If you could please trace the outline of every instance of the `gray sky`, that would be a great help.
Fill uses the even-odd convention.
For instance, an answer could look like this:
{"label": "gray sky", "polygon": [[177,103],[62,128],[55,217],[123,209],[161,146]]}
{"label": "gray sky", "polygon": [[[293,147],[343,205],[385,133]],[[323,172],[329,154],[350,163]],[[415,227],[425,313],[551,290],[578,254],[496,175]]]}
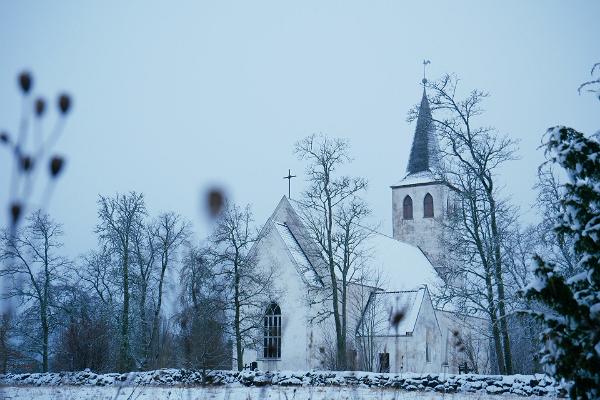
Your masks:
{"label": "gray sky", "polygon": [[[66,250],[74,256],[95,246],[96,196],[132,190],[144,192],[150,211],[174,210],[193,220],[200,235],[206,234],[198,205],[200,192],[214,182],[226,187],[236,202],[253,204],[257,222],[263,223],[288,187],[282,178],[289,168],[300,177],[293,182],[293,198],[302,189],[303,165],[292,155],[293,142],[309,134],[320,132],[351,139],[354,161],[348,172],[369,178],[370,188],[366,196],[385,232],[391,232],[391,185],[404,176],[414,125],[406,124],[406,111],[420,100],[423,58],[431,59],[428,75],[431,80],[446,72],[456,72],[463,80],[464,89],[481,88],[491,93],[482,122],[521,140],[520,159],[507,166],[501,178],[515,202],[521,206],[529,221],[536,217],[531,209],[536,168],[543,158],[537,147],[546,128],[561,123],[589,133],[600,128],[600,106],[592,95],[577,95],[577,86],[588,78],[592,64],[599,61],[600,1],[426,1],[232,2],[64,1],[0,1],[0,129],[17,130],[21,102],[14,77],[24,67],[35,73],[34,92],[53,96],[63,88],[74,94],[75,106],[57,150],[68,158],[67,168],[47,210],[66,227]],[[3,150],[0,154],[0,203],[5,208],[8,186],[9,155]]]}

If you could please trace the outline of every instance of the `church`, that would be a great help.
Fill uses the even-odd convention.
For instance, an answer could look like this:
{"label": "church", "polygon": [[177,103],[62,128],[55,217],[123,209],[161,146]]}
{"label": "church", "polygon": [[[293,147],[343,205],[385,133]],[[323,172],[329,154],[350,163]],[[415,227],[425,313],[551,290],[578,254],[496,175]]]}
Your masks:
{"label": "church", "polygon": [[[349,366],[353,369],[377,372],[456,373],[465,368],[482,373],[490,372],[488,325],[487,320],[457,315],[450,310],[438,310],[434,304],[434,294],[443,283],[439,274],[444,254],[441,238],[441,226],[450,206],[449,189],[435,175],[438,150],[429,102],[424,88],[405,177],[391,187],[393,235],[375,232],[368,237],[366,245],[372,251],[368,266],[382,277],[376,286],[354,283],[349,286],[348,325],[347,333]],[[259,267],[276,266],[277,276],[273,286],[280,295],[265,308],[263,328],[255,330],[258,347],[243,349],[243,363],[264,370],[305,370],[330,368],[331,352],[335,345],[335,333],[332,319],[316,319],[318,294],[327,278],[322,272],[326,268],[317,243],[313,241],[301,219],[295,202],[283,196],[262,229],[260,238],[251,251]],[[400,321],[391,321],[391,315],[401,315]]]}

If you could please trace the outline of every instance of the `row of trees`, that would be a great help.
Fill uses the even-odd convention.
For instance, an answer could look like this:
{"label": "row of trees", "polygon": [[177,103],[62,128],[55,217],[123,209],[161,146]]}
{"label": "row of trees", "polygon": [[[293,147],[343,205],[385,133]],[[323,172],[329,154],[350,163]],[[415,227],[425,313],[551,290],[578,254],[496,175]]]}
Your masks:
{"label": "row of trees", "polygon": [[61,255],[63,232],[61,225],[39,210],[31,214],[15,236],[6,228],[0,238],[0,261],[3,265],[2,276],[6,287],[5,300],[10,302],[3,315],[0,330],[0,354],[2,370],[77,370],[89,368],[97,371],[147,369],[169,366],[180,366],[202,368],[231,367],[232,345],[238,350],[238,368],[242,367],[241,349],[256,340],[249,332],[262,321],[259,314],[268,298],[269,275],[256,271],[247,253],[258,236],[252,226],[251,210],[227,203],[214,223],[214,230],[203,246],[193,244],[190,224],[174,212],[166,212],[152,218],[148,215],[143,195],[132,192],[113,196],[100,196],[98,202],[97,247],[74,261]]}

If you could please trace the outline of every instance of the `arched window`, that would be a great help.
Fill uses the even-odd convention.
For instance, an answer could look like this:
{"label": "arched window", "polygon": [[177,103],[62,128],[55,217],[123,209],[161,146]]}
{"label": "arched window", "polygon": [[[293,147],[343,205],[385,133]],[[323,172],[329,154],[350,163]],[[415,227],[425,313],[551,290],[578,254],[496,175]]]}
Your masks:
{"label": "arched window", "polygon": [[433,198],[429,193],[427,193],[424,198],[424,218],[432,218],[434,217],[434,213]]}
{"label": "arched window", "polygon": [[403,202],[403,219],[413,219],[413,206],[411,197],[407,195],[404,199]]}
{"label": "arched window", "polygon": [[271,303],[267,308],[264,318],[264,331],[263,354],[263,358],[277,359],[281,357],[281,311],[279,306],[275,303]]}

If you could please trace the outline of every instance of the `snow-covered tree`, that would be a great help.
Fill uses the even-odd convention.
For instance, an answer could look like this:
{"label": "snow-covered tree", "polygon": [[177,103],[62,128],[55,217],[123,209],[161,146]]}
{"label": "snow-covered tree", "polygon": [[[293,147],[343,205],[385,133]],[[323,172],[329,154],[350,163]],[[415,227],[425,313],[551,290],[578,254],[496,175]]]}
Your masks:
{"label": "snow-covered tree", "polygon": [[544,260],[540,255],[535,257],[534,278],[527,290],[528,297],[546,304],[551,311],[533,313],[544,323],[542,361],[555,377],[565,379],[569,384],[570,398],[591,399],[600,398],[600,168],[600,132],[589,138],[573,129],[559,126],[548,130],[547,153],[551,161],[565,169],[568,179],[564,186],[564,196],[561,201],[564,211],[557,215],[556,234],[571,237],[579,273],[571,277],[564,277],[556,263]]}

